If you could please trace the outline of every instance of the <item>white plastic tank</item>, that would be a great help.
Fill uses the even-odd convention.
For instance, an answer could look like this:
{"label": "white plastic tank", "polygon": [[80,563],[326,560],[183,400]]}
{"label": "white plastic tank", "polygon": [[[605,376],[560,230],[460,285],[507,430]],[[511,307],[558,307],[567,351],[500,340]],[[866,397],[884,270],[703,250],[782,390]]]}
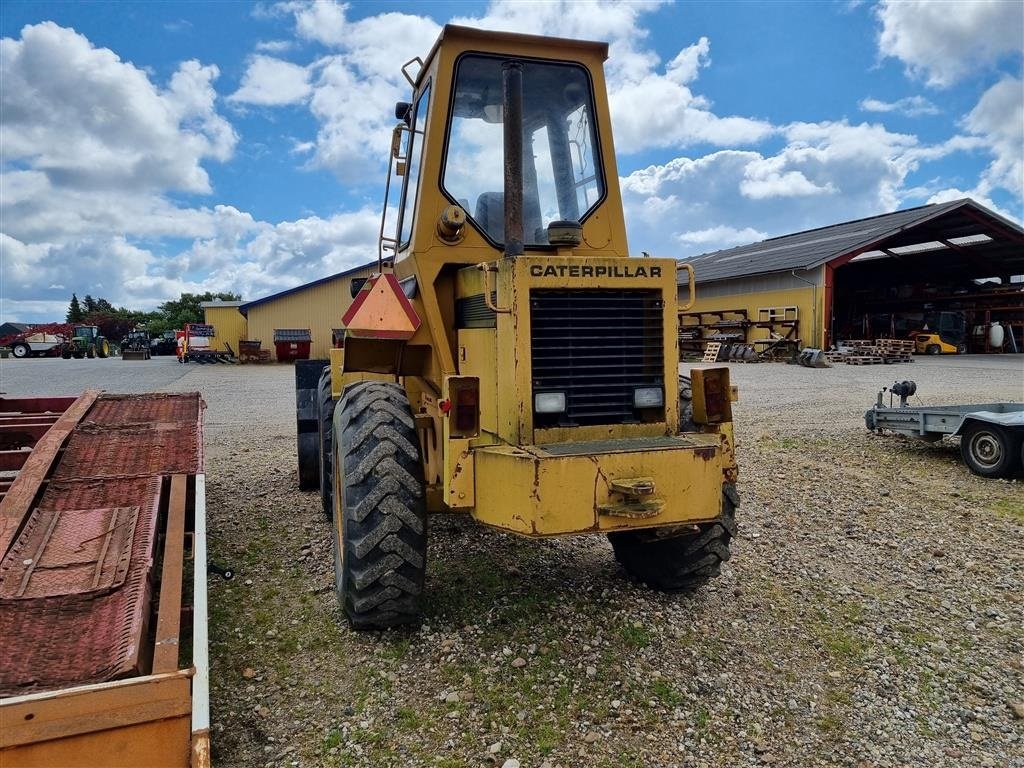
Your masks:
{"label": "white plastic tank", "polygon": [[997,322],[993,322],[989,329],[988,336],[989,346],[994,348],[1001,349],[1004,342],[1004,330],[1001,324]]}

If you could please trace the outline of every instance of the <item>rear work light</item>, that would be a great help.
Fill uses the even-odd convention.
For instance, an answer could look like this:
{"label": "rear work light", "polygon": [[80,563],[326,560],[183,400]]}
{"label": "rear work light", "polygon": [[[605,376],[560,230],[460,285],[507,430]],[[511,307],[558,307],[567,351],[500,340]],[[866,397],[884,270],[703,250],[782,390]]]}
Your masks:
{"label": "rear work light", "polygon": [[660,408],[664,403],[663,391],[661,387],[646,387],[642,388],[635,388],[633,394],[634,408],[640,409],[651,408]]}
{"label": "rear work light", "polygon": [[478,436],[480,427],[479,390],[479,377],[460,376],[447,378],[448,398],[449,437],[458,438],[469,438]]}
{"label": "rear work light", "polygon": [[563,392],[547,392],[534,394],[534,409],[536,413],[564,413],[566,410],[566,394]]}

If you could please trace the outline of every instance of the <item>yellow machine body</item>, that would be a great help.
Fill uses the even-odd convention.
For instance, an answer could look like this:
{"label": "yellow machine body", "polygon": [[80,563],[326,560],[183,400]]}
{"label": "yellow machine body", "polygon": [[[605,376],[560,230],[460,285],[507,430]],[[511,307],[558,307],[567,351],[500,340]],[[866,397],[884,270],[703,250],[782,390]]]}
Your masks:
{"label": "yellow machine body", "polygon": [[[693,371],[696,429],[680,435],[677,328],[677,264],[669,258],[629,258],[603,69],[607,44],[499,33],[447,26],[425,61],[405,67],[414,92],[408,119],[395,127],[390,184],[399,188],[397,233],[381,238],[391,252],[382,260],[383,272],[393,272],[420,323],[407,339],[346,337],[344,349],[331,350],[332,390],[336,398],[349,383],[373,376],[402,381],[412,406],[421,443],[429,509],[465,511],[486,525],[533,536],[686,525],[715,519],[722,513],[722,485],[736,480],[728,368]],[[498,195],[482,192],[476,202],[453,191],[452,170],[476,134],[468,130],[457,135],[452,123],[479,114],[473,131],[490,131],[496,117],[490,102],[472,103],[466,94],[475,84],[459,68],[479,64],[480,72],[511,60],[570,68],[570,86],[555,96],[569,102],[576,132],[566,142],[577,178],[572,194],[579,200],[578,235],[562,237],[559,221],[548,222],[546,234],[529,226],[525,251],[512,256],[484,222],[484,203]],[[537,343],[557,344],[557,326],[551,326],[562,297],[601,297],[624,306],[609,318],[607,332],[622,360],[643,359],[639,370],[656,379],[662,401],[602,424],[597,416],[538,416],[534,394],[539,385]],[[541,198],[555,195],[536,179],[558,162],[555,136],[550,149],[527,149],[526,188]],[[618,370],[587,369],[568,351],[571,400]],[[476,393],[477,417],[457,426],[451,410],[465,389]],[[544,125],[523,123],[541,139],[554,136],[566,118],[561,112]],[[501,145],[495,158],[476,160],[480,177],[501,166]],[[542,82],[543,69],[527,70],[526,83]],[[623,335],[619,315],[636,339],[636,347]],[[544,328],[534,317],[547,311]],[[563,192],[558,206],[572,205]],[[529,116],[532,91],[524,99]]]}

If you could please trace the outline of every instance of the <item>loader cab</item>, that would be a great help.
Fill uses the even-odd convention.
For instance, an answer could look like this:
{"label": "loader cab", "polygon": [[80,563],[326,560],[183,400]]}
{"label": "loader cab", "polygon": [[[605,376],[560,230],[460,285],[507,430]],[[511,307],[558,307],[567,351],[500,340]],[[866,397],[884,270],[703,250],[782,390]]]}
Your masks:
{"label": "loader cab", "polygon": [[[449,247],[437,254],[449,262],[475,263],[504,248],[505,172],[503,71],[511,65],[520,68],[522,79],[521,134],[523,247],[541,254],[565,245],[568,230],[569,244],[613,255],[628,255],[603,71],[607,44],[488,32],[448,25],[424,62],[415,59],[403,70],[413,86],[412,100],[396,104],[397,123],[392,141],[392,168],[388,183],[399,190],[390,204],[399,214],[381,229],[382,251],[396,254],[399,261],[439,245]],[[444,217],[457,208],[455,227],[448,227]]]}

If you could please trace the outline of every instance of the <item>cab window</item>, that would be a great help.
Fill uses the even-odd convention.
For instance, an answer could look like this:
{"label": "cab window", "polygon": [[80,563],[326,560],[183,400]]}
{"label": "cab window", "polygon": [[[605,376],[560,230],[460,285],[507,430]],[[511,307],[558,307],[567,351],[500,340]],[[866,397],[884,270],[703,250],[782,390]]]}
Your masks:
{"label": "cab window", "polygon": [[[590,77],[583,67],[566,63],[523,61],[524,182],[523,199],[524,246],[547,246],[547,224],[557,220],[582,221],[597,206],[605,192],[597,145]],[[449,197],[463,207],[476,227],[498,246],[504,243],[504,214],[502,58],[472,54],[461,57],[456,70],[451,123],[447,139],[442,185]]]}

